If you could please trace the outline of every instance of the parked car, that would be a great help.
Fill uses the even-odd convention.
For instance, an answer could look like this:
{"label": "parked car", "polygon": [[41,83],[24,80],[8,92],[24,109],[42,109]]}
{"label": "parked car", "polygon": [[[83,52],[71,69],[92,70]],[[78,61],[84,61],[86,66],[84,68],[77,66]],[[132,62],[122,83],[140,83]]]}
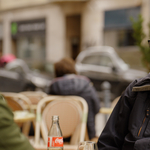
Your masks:
{"label": "parked car", "polygon": [[96,47],[91,47],[79,53],[79,54],[76,59],[76,68],[78,73],[82,75],[84,75],[91,79],[91,82],[92,80],[94,86],[98,92],[99,94],[102,90],[102,89],[101,85],[103,81],[108,81],[111,85],[111,87],[112,99],[118,96],[123,92],[130,82],[132,82],[134,79],[143,77],[147,75],[147,73],[143,71],[132,69],[130,69],[129,65],[124,62],[117,54],[115,50],[111,47],[107,46],[100,46]]}
{"label": "parked car", "polygon": [[40,73],[30,70],[28,66],[25,61],[24,61],[20,59],[16,59],[6,64],[4,68],[0,68],[0,91],[3,92],[13,92],[30,91],[40,90],[46,92],[47,92],[48,89],[50,85],[51,81],[51,77],[49,76],[43,75]]}

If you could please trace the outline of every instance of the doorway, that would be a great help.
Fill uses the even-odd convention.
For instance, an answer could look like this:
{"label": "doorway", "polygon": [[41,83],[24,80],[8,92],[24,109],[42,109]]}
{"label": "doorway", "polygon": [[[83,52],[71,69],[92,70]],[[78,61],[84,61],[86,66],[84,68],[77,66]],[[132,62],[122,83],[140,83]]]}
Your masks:
{"label": "doorway", "polygon": [[80,47],[81,31],[81,16],[79,15],[70,15],[72,16],[67,16],[66,19],[66,37],[67,35],[66,39],[68,40],[66,40],[67,56],[71,57],[75,60],[80,51]]}

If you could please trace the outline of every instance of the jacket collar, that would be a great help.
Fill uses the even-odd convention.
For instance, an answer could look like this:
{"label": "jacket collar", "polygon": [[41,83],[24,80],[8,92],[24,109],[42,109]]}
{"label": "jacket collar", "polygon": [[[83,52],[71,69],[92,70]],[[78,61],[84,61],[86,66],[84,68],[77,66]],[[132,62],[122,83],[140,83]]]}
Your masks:
{"label": "jacket collar", "polygon": [[150,72],[146,77],[139,79],[138,79],[136,83],[132,89],[132,91],[136,92],[141,91],[150,91]]}
{"label": "jacket collar", "polygon": [[141,86],[137,86],[136,88],[136,86],[132,88],[133,93],[134,92],[145,91],[150,91],[150,85],[145,85]]}

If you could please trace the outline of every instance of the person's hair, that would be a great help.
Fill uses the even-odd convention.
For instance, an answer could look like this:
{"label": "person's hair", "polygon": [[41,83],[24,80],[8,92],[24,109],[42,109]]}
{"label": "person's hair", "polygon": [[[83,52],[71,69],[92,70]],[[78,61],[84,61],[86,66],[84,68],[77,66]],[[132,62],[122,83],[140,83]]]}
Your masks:
{"label": "person's hair", "polygon": [[75,63],[73,59],[71,58],[64,58],[59,61],[55,63],[54,64],[55,76],[57,77],[61,77],[65,75],[66,74],[77,74],[75,67]]}

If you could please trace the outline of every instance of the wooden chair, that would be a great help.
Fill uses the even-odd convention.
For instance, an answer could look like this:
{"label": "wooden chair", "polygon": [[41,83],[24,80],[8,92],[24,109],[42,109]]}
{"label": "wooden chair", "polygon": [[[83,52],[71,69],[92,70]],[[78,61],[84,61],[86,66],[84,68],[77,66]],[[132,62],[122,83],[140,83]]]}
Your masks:
{"label": "wooden chair", "polygon": [[[30,100],[26,97],[23,95],[18,93],[8,92],[1,92],[2,96],[3,95],[9,106],[12,110],[13,111],[17,111],[22,110],[20,111],[24,110],[28,110],[32,112],[31,107],[30,109],[31,104]],[[25,122],[27,123],[17,123],[20,128],[22,128],[22,131],[27,137],[29,132],[30,126],[30,122]]]}
{"label": "wooden chair", "polygon": [[[31,110],[31,106],[32,104],[30,100],[25,96],[19,93],[9,92],[1,92],[1,93],[4,97],[6,100],[8,104],[11,108],[13,111],[20,110]],[[20,108],[21,107],[23,108]]]}
{"label": "wooden chair", "polygon": [[48,96],[45,92],[39,91],[22,91],[24,92],[19,92],[29,98],[32,104],[36,104],[43,98],[47,96]]}
{"label": "wooden chair", "polygon": [[[40,132],[41,132],[45,147],[46,147],[47,140],[48,136],[48,131],[50,127],[52,120],[51,121],[52,115],[59,115],[60,125],[63,135],[64,138],[71,137],[70,145],[75,145],[79,143],[77,142],[84,141],[85,137],[86,126],[87,122],[88,106],[86,102],[83,98],[76,96],[49,96],[44,98],[38,103],[37,108],[35,134],[35,138],[34,145],[35,149],[39,147],[40,147]],[[46,105],[43,111],[42,110],[42,106],[45,105],[46,103]]]}

